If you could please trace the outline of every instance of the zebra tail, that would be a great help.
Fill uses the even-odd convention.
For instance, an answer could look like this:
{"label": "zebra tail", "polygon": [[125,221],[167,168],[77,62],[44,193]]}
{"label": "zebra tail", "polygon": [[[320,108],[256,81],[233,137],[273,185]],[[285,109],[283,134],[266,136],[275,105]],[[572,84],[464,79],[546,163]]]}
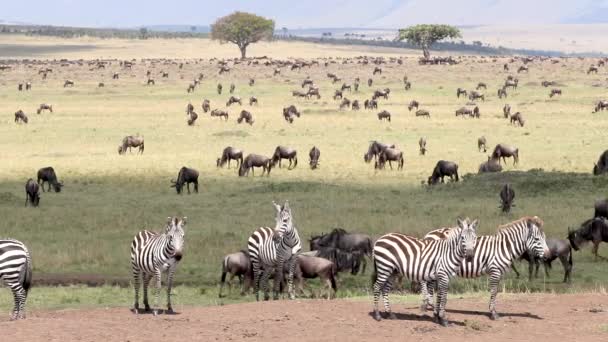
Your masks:
{"label": "zebra tail", "polygon": [[26,292],[28,292],[31,287],[32,283],[32,265],[30,256],[27,253],[25,265],[20,274],[20,283]]}
{"label": "zebra tail", "polygon": [[374,259],[374,255],[372,253],[371,261],[373,265],[373,269],[371,277],[371,281],[372,287],[375,283],[377,278],[377,267]]}

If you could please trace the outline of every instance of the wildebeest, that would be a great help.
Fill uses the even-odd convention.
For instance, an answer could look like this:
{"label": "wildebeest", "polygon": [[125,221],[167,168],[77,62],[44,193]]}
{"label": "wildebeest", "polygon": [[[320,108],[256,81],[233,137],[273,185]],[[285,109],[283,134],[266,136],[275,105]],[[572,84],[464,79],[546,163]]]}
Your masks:
{"label": "wildebeest", "polygon": [[358,100],[354,100],[351,105],[351,109],[354,111],[360,110],[359,100],[358,102]]}
{"label": "wildebeest", "polygon": [[19,110],[13,114],[15,118],[14,121],[16,123],[22,122],[26,124],[29,122],[27,115],[21,110]]}
{"label": "wildebeest", "polygon": [[387,100],[390,93],[390,89],[388,88],[386,88],[382,90],[376,90],[373,95],[372,98],[374,100],[381,97]]}
{"label": "wildebeest", "polygon": [[487,85],[483,82],[479,82],[476,88],[476,90],[478,90],[482,88],[485,89],[487,89]]}
{"label": "wildebeest", "polygon": [[189,102],[186,108],[186,114],[188,114],[193,111],[194,111],[194,106]]}
{"label": "wildebeest", "polygon": [[147,85],[155,85],[155,80],[150,78],[148,79],[147,80],[146,86]]}
{"label": "wildebeest", "polygon": [[381,76],[382,72],[382,69],[378,67],[375,67],[373,71],[373,75],[380,74]]}
{"label": "wildebeest", "polygon": [[253,117],[250,111],[242,110],[237,120],[237,123],[241,124],[244,120],[247,124],[253,125],[254,121]]}
{"label": "wildebeest", "polygon": [[591,65],[587,71],[587,74],[595,73],[596,75],[598,72],[598,68],[596,66],[592,65]]}
{"label": "wildebeest", "polygon": [[74,86],[74,82],[71,80],[66,80],[64,83],[63,88],[64,86],[64,88],[69,86],[72,87]]}
{"label": "wildebeest", "polygon": [[102,88],[105,87],[105,83],[103,82],[99,82],[98,84],[98,88]]}
{"label": "wildebeest", "polygon": [[342,91],[338,90],[336,90],[333,97],[334,100],[341,99],[343,98],[343,94]]}
{"label": "wildebeest", "polygon": [[[572,248],[568,240],[564,240],[551,238],[546,238],[546,242],[550,252],[548,257],[542,260],[544,267],[546,276],[549,277],[549,271],[552,267],[552,261],[559,258],[564,268],[564,277],[563,282],[568,284],[571,280],[571,274],[573,266],[572,253]],[[528,261],[529,271],[529,280],[532,281],[533,267],[534,265],[536,267],[535,276],[537,279],[540,264],[540,260],[537,258],[531,258],[527,251],[521,255],[520,259]],[[520,274],[513,263],[511,266],[519,279]]]}
{"label": "wildebeest", "polygon": [[552,89],[549,95],[550,99],[551,98],[556,95],[560,95],[561,97],[562,93],[562,90],[560,89]]}
{"label": "wildebeest", "polygon": [[231,284],[234,277],[239,277],[239,282],[242,286],[241,291],[241,295],[244,295],[250,287],[253,280],[253,273],[248,251],[243,250],[236,253],[229,254],[225,256],[222,262],[222,272],[220,284],[219,297],[222,298],[222,291],[226,282],[226,275],[230,273],[230,277],[228,281],[229,291],[231,290],[232,284]]}
{"label": "wildebeest", "polygon": [[202,109],[204,113],[207,113],[210,109],[210,101],[208,99],[204,99],[202,103]]}
{"label": "wildebeest", "polygon": [[44,185],[45,181],[48,186],[49,193],[52,185],[54,191],[57,193],[61,192],[62,186],[63,188],[63,183],[58,181],[56,174],[53,167],[45,167],[38,170],[37,175],[37,184],[39,184],[44,192],[46,191]]}
{"label": "wildebeest", "polygon": [[19,83],[18,86],[18,91],[23,91],[23,83]]}
{"label": "wildebeest", "polygon": [[603,111],[603,110],[608,108],[608,100],[601,100],[600,102],[599,100],[595,107],[593,113],[595,113],[601,110]]}
{"label": "wildebeest", "polygon": [[229,117],[228,111],[227,113],[226,111],[219,109],[215,109],[210,112],[210,116],[213,117],[218,117],[223,118],[227,121]]}
{"label": "wildebeest", "polygon": [[480,165],[478,171],[478,173],[499,172],[503,171],[502,170],[502,167],[499,162],[498,159],[488,157],[488,160]]}
{"label": "wildebeest", "polygon": [[249,154],[244,160],[241,164],[239,168],[238,174],[240,177],[244,176],[248,176],[250,169],[254,176],[254,167],[263,167],[262,177],[266,171],[268,177],[271,170],[272,162],[270,158],[261,155],[253,154]]}
{"label": "wildebeest", "polygon": [[289,105],[291,106],[285,107],[283,109],[283,115],[284,119],[290,123],[294,122],[293,121],[293,116],[300,117],[300,113],[294,105]]}
{"label": "wildebeest", "polygon": [[194,183],[194,191],[198,194],[198,181],[199,173],[197,170],[183,166],[178,173],[177,180],[171,180],[172,185],[170,186],[176,188],[177,194],[182,194],[182,189],[185,183],[187,189],[189,195],[190,193],[190,189],[189,187],[190,183]]}
{"label": "wildebeest", "polygon": [[525,72],[527,72],[525,73],[529,72],[529,68],[526,66],[523,65],[519,67],[517,71],[518,73]]}
{"label": "wildebeest", "polygon": [[340,104],[339,109],[341,110],[345,108],[349,108],[351,104],[351,101],[347,98],[343,98]]}
{"label": "wildebeest", "polygon": [[249,105],[251,106],[255,104],[256,105],[258,104],[258,100],[255,96],[251,96],[249,100]]}
{"label": "wildebeest", "polygon": [[310,151],[309,154],[309,162],[310,168],[314,170],[315,169],[318,167],[319,163],[320,154],[320,150],[315,146],[313,146]]}
{"label": "wildebeest", "polygon": [[525,123],[525,121],[522,114],[519,112],[517,112],[510,116],[510,123],[513,124],[518,125],[521,127],[523,127]]}
{"label": "wildebeest", "polygon": [[594,175],[599,175],[607,172],[608,170],[608,150],[605,150],[600,156],[598,160],[594,165],[593,172]]}
{"label": "wildebeest", "polygon": [[365,100],[364,103],[364,108],[367,109],[376,109],[378,108],[378,104],[376,100],[372,99],[373,100]]}
{"label": "wildebeest", "polygon": [[419,149],[420,155],[425,155],[427,150],[426,147],[426,142],[427,144],[426,138],[422,137],[419,140]]}
{"label": "wildebeest", "polygon": [[594,208],[594,217],[601,217],[608,218],[608,199],[600,199],[595,201]]}
{"label": "wildebeest", "polygon": [[554,86],[557,85],[557,82],[552,81],[548,81],[544,80],[546,81],[542,81],[541,85],[544,87]]}
{"label": "wildebeest", "polygon": [[503,88],[506,88],[505,89],[510,87],[511,88],[514,90],[517,88],[518,84],[518,79],[514,79],[510,80],[506,80],[504,84]]}
{"label": "wildebeest", "polygon": [[430,112],[428,110],[424,109],[420,109],[416,111],[415,116],[423,116],[429,118],[430,118]]}
{"label": "wildebeest", "polygon": [[493,159],[497,159],[500,164],[500,157],[506,164],[506,158],[511,157],[513,157],[513,165],[516,165],[519,161],[518,148],[511,146],[503,144],[497,144],[494,149],[492,153],[492,157]]}
{"label": "wildebeest", "polygon": [[192,84],[192,83],[188,85],[187,89],[187,93],[195,92],[194,91],[196,86],[194,85],[196,84]]}
{"label": "wildebeest", "polygon": [[235,90],[235,86],[233,83],[230,85],[229,92],[231,94],[233,94]]}
{"label": "wildebeest", "polygon": [[386,163],[387,161],[392,171],[392,166],[391,161],[397,162],[397,170],[403,170],[404,161],[403,152],[395,148],[391,148],[389,147],[380,152],[378,159],[375,164],[375,169],[384,169]]}
{"label": "wildebeest", "polygon": [[469,100],[474,101],[478,99],[483,99],[481,100],[485,102],[485,95],[476,91],[471,91],[469,95]]}
{"label": "wildebeest", "polygon": [[467,91],[465,89],[459,88],[457,90],[457,98],[460,98],[461,94],[462,95],[466,97],[467,95]]}
{"label": "wildebeest", "polygon": [[511,106],[509,104],[505,104],[503,108],[503,112],[504,118],[509,118],[511,110]]}
{"label": "wildebeest", "polygon": [[419,109],[419,105],[420,105],[418,101],[414,100],[412,100],[408,105],[408,111],[410,111],[414,108]]}
{"label": "wildebeest", "polygon": [[319,98],[320,100],[321,96],[318,88],[310,88],[306,94],[305,93],[306,97],[309,97],[316,96],[318,100]]}
{"label": "wildebeest", "polygon": [[504,213],[509,213],[511,209],[511,208],[515,206],[513,202],[515,197],[515,193],[512,187],[509,183],[506,183],[502,188],[499,194],[499,195],[501,202],[500,207]]}
{"label": "wildebeest", "polygon": [[369,88],[370,87],[373,85],[373,79],[371,78],[369,78],[367,82]]}
{"label": "wildebeest", "polygon": [[305,81],[304,79],[301,85],[301,88],[303,88],[308,85],[308,86],[312,86],[314,84],[313,80],[309,79],[305,79]]}
{"label": "wildebeest", "polygon": [[279,68],[275,68],[273,72],[273,76],[276,76],[281,74],[281,69]]}
{"label": "wildebeest", "polygon": [[32,178],[28,179],[25,185],[26,197],[25,206],[29,205],[28,204],[28,203],[32,206],[36,207],[39,205],[40,197],[39,190],[39,186]]}
{"label": "wildebeest", "polygon": [[[327,300],[331,299],[335,294],[337,290],[336,281],[335,277],[337,273],[337,267],[333,262],[325,258],[301,254],[296,256],[296,264],[294,272],[294,279],[297,291],[301,294],[304,294],[304,279],[320,278],[321,284],[323,284],[327,291]],[[289,271],[287,263],[286,262],[284,271],[288,273]]]}
{"label": "wildebeest", "polygon": [[340,90],[343,92],[344,90],[348,90],[350,93],[351,89],[351,86],[346,84],[347,83],[343,83]]}
{"label": "wildebeest", "polygon": [[127,148],[131,153],[131,148],[134,147],[139,147],[138,152],[141,154],[145,153],[144,152],[144,138],[142,135],[141,137],[137,136],[125,136],[127,137],[123,138],[122,144],[119,149],[119,154],[124,154],[127,152]]}
{"label": "wildebeest", "polygon": [[227,102],[226,105],[227,107],[231,105],[231,104],[238,103],[240,105],[242,105],[242,102],[240,97],[231,96]]}
{"label": "wildebeest", "polygon": [[395,145],[393,144],[390,145],[376,141],[371,141],[367,151],[364,155],[364,160],[367,164],[368,163],[372,160],[372,157],[375,161],[376,159],[382,151],[383,151],[387,148],[395,148]]}
{"label": "wildebeest", "polygon": [[43,103],[44,104],[40,104],[39,108],[37,110],[37,114],[41,114],[43,110],[49,110],[52,114],[53,112],[53,110],[52,105],[47,104]]}
{"label": "wildebeest", "polygon": [[114,73],[112,77],[112,79],[119,79],[119,74],[118,73]]}
{"label": "wildebeest", "polygon": [[251,88],[252,85],[253,87],[255,83],[255,79],[254,78],[250,78],[248,84]]}
{"label": "wildebeest", "polygon": [[190,126],[194,125],[195,122],[198,118],[198,114],[192,110],[187,114],[189,117],[187,121],[187,124]]}
{"label": "wildebeest", "polygon": [[[338,252],[354,253],[356,258],[360,258],[362,268],[360,273],[364,274],[365,272],[367,262],[363,256],[371,257],[373,246],[372,239],[367,234],[353,233],[349,233],[345,230],[341,228],[335,228],[330,233],[314,236],[309,240],[311,251],[318,250],[325,248],[334,248],[338,250]],[[350,265],[352,274],[356,274],[359,270],[358,263]]]}
{"label": "wildebeest", "polygon": [[473,113],[472,110],[465,107],[462,107],[455,111],[455,116],[462,116],[464,117],[466,115],[472,116]]}
{"label": "wildebeest", "polygon": [[482,152],[481,151],[481,150],[483,146],[483,152],[485,153],[487,151],[486,147],[487,141],[485,137],[486,136],[482,136],[478,138],[478,151]]}
{"label": "wildebeest", "polygon": [[404,84],[404,88],[406,91],[411,89],[411,83],[410,81],[406,81]]}
{"label": "wildebeest", "polygon": [[587,220],[581,224],[580,228],[574,230],[568,229],[568,239],[573,249],[577,252],[587,241],[592,241],[593,245],[592,252],[595,256],[596,262],[599,257],[598,252],[600,242],[608,242],[608,223],[605,217],[594,217],[594,218]]}
{"label": "wildebeest", "polygon": [[499,87],[497,94],[500,99],[504,98],[502,97],[507,97],[508,95],[506,91],[506,88],[504,87],[500,88]]}
{"label": "wildebeest", "polygon": [[391,115],[388,111],[384,110],[378,113],[377,112],[378,120],[386,120],[390,122],[391,120]]}
{"label": "wildebeest", "polygon": [[455,162],[439,160],[436,165],[431,176],[427,180],[428,185],[433,185],[438,183],[441,178],[441,183],[444,183],[444,177],[447,176],[453,181],[459,182],[458,170],[458,166]]}
{"label": "wildebeest", "polygon": [[217,167],[223,167],[227,162],[228,164],[228,168],[230,168],[230,162],[231,160],[235,160],[237,164],[236,168],[239,168],[239,166],[243,161],[243,154],[242,150],[229,146],[225,148],[224,149],[221,156],[221,157],[217,159]]}
{"label": "wildebeest", "polygon": [[[272,157],[272,165],[274,168],[278,162],[280,169],[281,167],[281,159],[289,159],[289,164],[288,169],[290,170],[296,167],[298,162],[297,155],[297,151],[292,148],[284,146],[277,146]],[[291,166],[293,161],[293,167]]]}
{"label": "wildebeest", "polygon": [[473,108],[473,112],[471,116],[471,117],[480,118],[480,110],[478,106],[476,106]]}
{"label": "wildebeest", "polygon": [[223,88],[222,84],[220,83],[218,83],[216,88],[218,95],[221,95]]}

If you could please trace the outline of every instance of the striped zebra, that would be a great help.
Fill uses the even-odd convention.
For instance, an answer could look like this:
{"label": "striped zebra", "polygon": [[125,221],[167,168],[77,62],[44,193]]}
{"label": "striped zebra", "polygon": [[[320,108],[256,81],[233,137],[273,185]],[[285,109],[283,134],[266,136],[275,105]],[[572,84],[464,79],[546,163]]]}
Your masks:
{"label": "striped zebra", "polygon": [[448,322],[445,316],[445,307],[447,300],[447,291],[450,278],[454,275],[463,258],[469,258],[473,257],[476,237],[477,220],[470,222],[468,218],[463,220],[458,218],[458,229],[450,230],[446,239],[438,240],[423,240],[397,233],[391,233],[383,236],[376,241],[373,250],[374,272],[374,318],[379,321],[381,317],[378,308],[379,297],[382,292],[385,309],[390,319],[394,319],[395,315],[391,312],[388,297],[392,284],[392,276],[396,274],[402,275],[411,280],[419,281],[426,280],[433,280],[438,282],[439,288],[435,310],[435,317],[441,325],[447,326]]}
{"label": "striped zebra", "polygon": [[32,281],[32,261],[28,249],[22,242],[11,239],[0,239],[0,280],[2,280],[5,286],[10,287],[14,298],[14,306],[11,320],[21,319],[25,319],[25,305],[27,297]]}
{"label": "striped zebra", "polygon": [[[491,319],[496,320],[499,316],[496,311],[496,298],[500,281],[502,277],[515,261],[526,251],[538,258],[545,257],[549,252],[545,240],[545,235],[542,229],[543,222],[539,217],[525,217],[510,223],[500,226],[496,235],[478,236],[474,258],[470,261],[464,260],[458,270],[458,276],[465,278],[475,278],[488,274],[491,294],[489,308]],[[432,300],[434,284],[422,282],[421,286],[423,299],[421,309],[425,310],[430,304]],[[434,239],[448,238],[449,229],[442,234],[437,231],[429,232],[425,238]]]}
{"label": "striped zebra", "polygon": [[282,207],[273,201],[275,207],[277,212],[276,225],[274,229],[267,227],[261,227],[254,231],[248,240],[248,250],[252,265],[254,277],[254,291],[256,295],[256,300],[259,300],[259,292],[260,282],[262,282],[264,293],[264,300],[269,300],[268,287],[268,280],[271,273],[275,273],[274,280],[273,299],[278,299],[279,291],[279,286],[283,278],[284,263],[288,262],[288,291],[290,299],[294,299],[293,282],[296,258],[301,249],[301,241],[297,230],[293,224],[291,210],[287,200]]}
{"label": "striped zebra", "polygon": [[134,281],[135,297],[133,313],[139,313],[139,297],[140,281],[143,280],[143,302],[146,312],[150,312],[150,306],[148,302],[148,286],[153,277],[155,281],[155,305],[153,311],[154,316],[158,314],[159,300],[161,285],[161,276],[163,271],[168,271],[167,276],[167,313],[174,313],[171,303],[171,293],[173,277],[179,262],[182,258],[182,254],[184,245],[184,229],[187,218],[169,217],[166,225],[165,232],[161,234],[145,230],[138,233],[134,238],[131,245],[131,262]]}

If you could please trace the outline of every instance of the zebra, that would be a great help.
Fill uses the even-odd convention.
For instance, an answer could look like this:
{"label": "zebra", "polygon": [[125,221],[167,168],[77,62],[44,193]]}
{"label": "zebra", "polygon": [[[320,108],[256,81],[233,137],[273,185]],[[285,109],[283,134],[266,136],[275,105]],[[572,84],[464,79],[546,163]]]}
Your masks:
{"label": "zebra", "polygon": [[187,218],[168,217],[166,228],[164,233],[160,234],[146,230],[139,232],[134,238],[131,245],[131,262],[134,281],[135,297],[133,312],[136,314],[139,313],[139,295],[140,281],[143,280],[143,302],[146,312],[150,312],[150,307],[148,301],[148,286],[153,277],[155,281],[155,307],[152,314],[158,315],[159,298],[161,286],[161,276],[163,271],[168,271],[167,276],[167,313],[174,314],[171,303],[171,293],[173,278],[177,265],[182,258],[182,254],[184,245],[184,228],[186,224]]}
{"label": "zebra", "polygon": [[25,306],[27,296],[32,284],[32,261],[27,247],[21,241],[10,239],[0,239],[0,280],[2,280],[5,286],[10,287],[14,298],[14,306],[11,320],[26,319]]}
{"label": "zebra", "polygon": [[[544,258],[549,252],[545,239],[545,235],[542,229],[544,222],[536,216],[533,217],[524,217],[510,223],[500,226],[496,235],[478,236],[474,257],[472,261],[467,260],[462,262],[458,270],[458,276],[466,278],[476,278],[485,274],[489,275],[490,293],[489,311],[491,320],[495,320],[500,317],[496,311],[496,298],[500,281],[502,277],[512,264],[516,260],[525,252],[538,258]],[[432,300],[434,284],[421,281],[421,289],[423,300],[421,307],[422,311],[426,310]],[[433,240],[447,238],[450,230],[448,229],[442,233],[437,230],[429,233],[424,237]]]}
{"label": "zebra", "polygon": [[437,240],[423,240],[397,233],[392,233],[384,235],[375,242],[373,250],[374,274],[372,278],[374,282],[373,290],[374,296],[374,317],[378,322],[381,318],[378,308],[379,297],[382,292],[385,309],[390,320],[396,317],[391,311],[388,298],[391,287],[392,275],[397,274],[402,275],[411,280],[436,280],[439,284],[439,290],[434,315],[441,325],[447,326],[448,322],[445,316],[445,309],[449,279],[454,275],[463,258],[473,258],[476,239],[476,229],[479,223],[477,219],[470,223],[469,218],[463,219],[458,218],[458,228],[447,232],[447,239]]}
{"label": "zebra", "polygon": [[261,227],[254,231],[248,240],[248,250],[252,265],[254,280],[254,292],[256,296],[256,300],[259,301],[259,292],[260,282],[262,282],[264,293],[264,300],[269,300],[268,287],[268,280],[274,268],[275,272],[273,294],[273,299],[278,299],[279,286],[283,278],[284,263],[288,262],[288,291],[290,299],[294,299],[293,280],[296,258],[302,248],[300,238],[297,230],[293,224],[291,210],[287,200],[282,207],[273,201],[277,213],[276,220],[276,225],[274,229],[267,227]]}

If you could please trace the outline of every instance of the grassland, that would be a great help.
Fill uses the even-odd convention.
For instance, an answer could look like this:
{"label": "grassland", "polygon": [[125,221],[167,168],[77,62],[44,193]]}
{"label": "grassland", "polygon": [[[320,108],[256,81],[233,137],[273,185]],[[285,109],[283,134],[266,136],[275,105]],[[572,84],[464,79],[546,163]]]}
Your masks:
{"label": "grassland", "polygon": [[[36,274],[98,274],[129,279],[129,246],[132,236],[141,228],[160,230],[167,216],[188,215],[187,250],[176,279],[194,286],[186,291],[208,294],[216,290],[222,255],[244,248],[252,229],[273,224],[272,200],[290,200],[297,226],[303,239],[338,226],[377,237],[392,230],[420,236],[432,228],[453,224],[457,215],[481,218],[481,233],[492,234],[498,225],[528,214],[543,217],[547,236],[564,238],[568,228],[593,215],[593,200],[605,196],[608,179],[590,176],[593,163],[604,149],[608,118],[590,112],[595,101],[606,95],[605,71],[589,76],[584,73],[591,60],[566,59],[557,64],[534,62],[529,74],[518,75],[521,86],[504,101],[494,95],[508,73],[501,71],[505,59],[480,64],[478,59],[465,58],[460,65],[420,67],[411,56],[401,65],[385,64],[383,75],[375,77],[373,88],[363,84],[359,93],[346,94],[349,99],[366,100],[375,89],[392,88],[390,100],[380,100],[380,107],[393,113],[392,123],[378,122],[375,111],[340,111],[331,96],[338,85],[332,85],[324,75],[332,71],[348,82],[371,77],[373,66],[337,63],[294,72],[284,68],[282,76],[272,77],[272,67],[237,65],[229,75],[217,76],[217,67],[207,60],[189,60],[180,71],[175,64],[138,63],[132,71],[123,71],[116,63],[107,69],[91,71],[85,66],[58,67],[44,82],[36,73],[37,69],[22,66],[0,74],[0,146],[2,161],[0,172],[0,235],[21,239],[31,248]],[[474,173],[487,156],[477,151],[476,140],[484,134],[490,144],[507,143],[520,147],[520,164],[514,168],[509,162],[505,173],[485,176],[465,176],[462,182],[429,188],[420,185],[440,158],[459,162],[461,174]],[[270,155],[279,144],[298,148],[300,163],[296,170],[274,169],[269,177],[238,178],[234,169],[217,169],[214,161],[225,146],[232,145],[248,152]],[[556,261],[551,278],[528,282],[509,275],[504,284],[507,290],[572,292],[606,287],[605,262],[594,262],[588,251],[576,253],[572,286],[561,285],[561,267]],[[223,108],[229,94],[216,94],[216,83],[236,83],[236,96],[257,96],[261,104],[250,108],[257,122],[252,126],[237,125],[235,121],[241,106],[227,108],[231,116],[228,122],[212,119],[200,110],[201,99],[210,98],[213,108]],[[62,194],[43,194],[39,209],[25,208],[23,185],[40,167],[52,165],[66,185]],[[376,171],[361,158],[371,139],[394,143],[406,153],[405,171]],[[352,56],[371,53],[367,51],[318,50],[313,45],[281,43],[251,50],[271,56]],[[455,118],[453,112],[467,101],[454,97],[457,86],[472,89],[480,80],[488,84],[487,100],[479,104],[482,115],[480,120]],[[177,196],[169,183],[183,164],[200,170],[200,194]],[[146,154],[120,156],[115,152],[123,136],[138,133],[145,135]],[[498,213],[498,192],[504,182],[514,184],[517,206],[509,216]],[[290,95],[308,75],[320,86],[321,100],[295,100]],[[340,284],[345,294],[363,294],[369,285],[368,276],[343,276]],[[510,126],[500,112],[506,102],[526,117],[525,128]],[[166,47],[156,41],[132,42],[138,48],[143,45],[141,57],[166,56]],[[458,281],[452,287],[459,292],[486,289],[486,279]],[[415,118],[405,106],[413,98],[432,112],[432,119]],[[304,114],[291,125],[282,120],[281,107],[294,103]],[[314,172],[306,167],[308,151],[314,144],[321,149],[321,168]],[[560,98],[548,99],[548,89],[539,86],[542,80],[558,80],[565,94]],[[194,127],[187,127],[184,109],[191,100],[200,116]],[[186,94],[187,83],[202,71],[207,76],[194,94]],[[31,117],[28,125],[14,125],[12,113],[21,108]],[[130,56],[137,49],[124,47],[120,41],[107,41],[122,56]],[[41,102],[52,103],[56,113],[36,115],[35,109]],[[421,135],[427,137],[429,153],[419,156],[416,144]],[[32,92],[17,92],[16,83],[26,80],[34,82]],[[148,68],[156,76],[157,86],[143,86]],[[402,89],[401,80],[406,73],[414,86],[408,93]],[[82,58],[109,56],[92,50],[81,53]],[[170,53],[190,57],[198,55],[186,49]],[[64,79],[74,79],[76,87],[62,89]],[[170,79],[160,79],[159,70],[170,71]],[[121,80],[110,80],[113,71],[121,72]],[[255,87],[247,86],[248,77],[256,77]],[[106,88],[96,88],[99,81],[106,82]],[[235,47],[221,46],[236,54]]]}

